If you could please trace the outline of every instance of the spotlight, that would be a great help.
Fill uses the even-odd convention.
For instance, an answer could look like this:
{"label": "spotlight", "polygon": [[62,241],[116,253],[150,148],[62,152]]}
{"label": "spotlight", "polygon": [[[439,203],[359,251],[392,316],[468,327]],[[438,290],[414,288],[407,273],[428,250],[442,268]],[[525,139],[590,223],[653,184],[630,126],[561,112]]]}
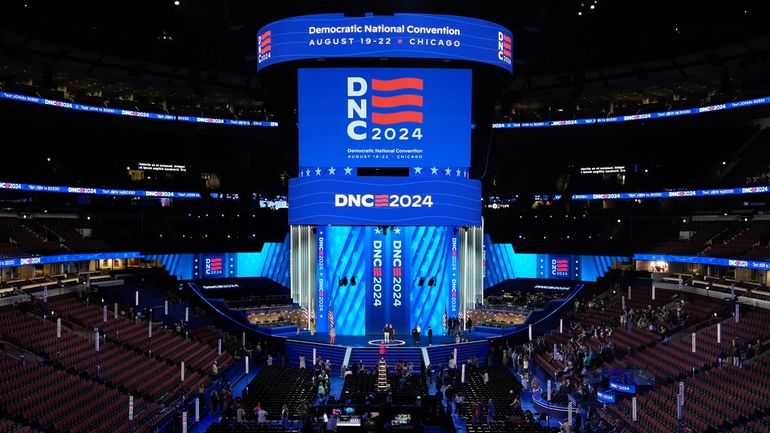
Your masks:
{"label": "spotlight", "polygon": [[351,286],[355,286],[357,283],[356,278],[355,276],[351,276],[350,279],[350,284]]}

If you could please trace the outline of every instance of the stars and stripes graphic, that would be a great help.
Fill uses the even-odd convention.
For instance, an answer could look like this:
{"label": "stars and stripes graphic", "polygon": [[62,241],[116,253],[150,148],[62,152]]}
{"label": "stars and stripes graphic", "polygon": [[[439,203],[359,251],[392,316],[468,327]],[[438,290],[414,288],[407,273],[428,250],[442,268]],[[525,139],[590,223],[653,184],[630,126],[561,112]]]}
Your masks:
{"label": "stars and stripes graphic", "polygon": [[388,207],[389,205],[389,198],[388,194],[375,194],[374,197],[375,203],[375,207]]}
{"label": "stars and stripes graphic", "polygon": [[272,34],[270,30],[268,30],[258,36],[259,51],[259,55],[263,55],[271,51],[272,47]]}
{"label": "stars and stripes graphic", "polygon": [[309,313],[307,308],[303,306],[301,310],[302,310],[303,319],[305,323],[308,323],[309,321]]}
{"label": "stars and stripes graphic", "polygon": [[328,316],[327,314],[328,319],[329,329],[334,328],[335,324],[334,323],[334,316],[332,308],[330,307],[328,310]]}

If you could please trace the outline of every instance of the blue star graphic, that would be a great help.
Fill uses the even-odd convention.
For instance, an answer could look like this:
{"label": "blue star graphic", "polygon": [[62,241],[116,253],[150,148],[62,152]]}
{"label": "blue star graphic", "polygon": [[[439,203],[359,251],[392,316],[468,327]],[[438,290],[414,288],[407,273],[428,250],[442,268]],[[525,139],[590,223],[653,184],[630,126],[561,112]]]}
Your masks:
{"label": "blue star graphic", "polygon": [[439,170],[435,167],[430,168],[432,176],[433,175],[436,175],[438,171]]}
{"label": "blue star graphic", "polygon": [[345,175],[351,175],[352,169],[353,168],[347,167],[344,168]]}
{"label": "blue star graphic", "polygon": [[323,171],[319,168],[316,168],[315,171],[316,176],[320,176],[321,175],[321,171]]}

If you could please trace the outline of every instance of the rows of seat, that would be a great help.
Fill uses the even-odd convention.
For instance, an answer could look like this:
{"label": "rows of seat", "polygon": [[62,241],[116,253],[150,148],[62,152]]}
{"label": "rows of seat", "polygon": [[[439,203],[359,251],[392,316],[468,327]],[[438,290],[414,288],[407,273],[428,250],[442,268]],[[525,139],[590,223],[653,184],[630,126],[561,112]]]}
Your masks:
{"label": "rows of seat", "polygon": [[29,426],[20,424],[15,422],[8,419],[2,419],[0,422],[0,433],[36,433],[36,430]]}
{"label": "rows of seat", "polygon": [[[770,410],[770,357],[765,356],[741,367],[730,365],[712,369],[684,380],[685,396],[684,423],[697,431],[714,430],[735,422]],[[679,384],[675,382],[639,396],[637,402],[639,421],[635,423],[631,420],[631,403],[626,399],[616,406],[607,406],[605,413],[623,421],[638,432],[672,433],[677,430],[678,421],[676,417],[676,395],[679,391]]]}
{"label": "rows of seat", "polygon": [[[24,363],[3,355],[0,359],[0,375],[3,379],[0,389],[0,406],[5,412],[20,416],[31,423],[40,424],[43,428],[74,433],[99,433],[126,432],[128,428],[128,396],[104,385],[46,366],[35,363]],[[157,406],[138,397],[134,401],[134,432],[147,432],[157,419],[155,415]]]}
{"label": "rows of seat", "polygon": [[186,366],[203,372],[208,371],[215,360],[221,369],[229,367],[234,361],[231,355],[225,352],[219,356],[215,347],[179,336],[158,326],[153,326],[153,333],[150,339],[147,324],[140,324],[119,315],[116,319],[113,314],[107,314],[107,321],[104,322],[103,310],[100,306],[82,301],[71,295],[51,297],[48,302],[54,310],[63,317],[90,328],[97,327],[113,339],[137,349],[148,350],[174,363],[185,362]]}
{"label": "rows of seat", "polygon": [[259,402],[261,406],[268,414],[268,419],[280,419],[282,405],[287,403],[291,419],[298,419],[297,407],[302,403],[311,404],[314,400],[317,390],[312,384],[313,369],[300,369],[295,367],[279,366],[265,366],[248,385],[248,394],[244,393],[242,400],[245,410],[250,410]]}
{"label": "rows of seat", "polygon": [[52,321],[29,315],[14,309],[4,309],[0,317],[0,331],[4,337],[30,350],[43,355],[67,368],[71,368],[84,374],[104,380],[153,399],[172,398],[180,388],[184,388],[186,394],[191,394],[200,386],[204,386],[210,382],[209,376],[195,372],[186,374],[185,382],[181,384],[181,375],[178,367],[153,357],[145,357],[138,353],[108,341],[101,344],[99,352],[95,352],[95,342],[64,327],[60,338],[56,338],[56,324]]}
{"label": "rows of seat", "polygon": [[[516,397],[522,392],[522,386],[513,374],[505,368],[497,367],[476,368],[469,366],[466,368],[465,381],[458,392],[465,399],[459,411],[461,415],[470,420],[473,402],[479,402],[486,406],[491,398],[495,406],[495,420],[506,420],[514,416],[514,409],[511,405],[511,390]],[[483,372],[487,372],[489,379],[488,384],[483,382]]]}
{"label": "rows of seat", "polygon": [[[402,390],[399,383],[399,375],[391,374],[387,377],[391,388],[392,403],[397,404],[401,404],[405,405],[414,404],[418,396],[423,399],[426,399],[428,395],[428,390],[425,378],[417,374],[413,374],[406,377],[406,386]],[[377,374],[349,374],[345,376],[341,400],[346,401],[349,397],[352,404],[364,404],[368,396],[377,393]]]}

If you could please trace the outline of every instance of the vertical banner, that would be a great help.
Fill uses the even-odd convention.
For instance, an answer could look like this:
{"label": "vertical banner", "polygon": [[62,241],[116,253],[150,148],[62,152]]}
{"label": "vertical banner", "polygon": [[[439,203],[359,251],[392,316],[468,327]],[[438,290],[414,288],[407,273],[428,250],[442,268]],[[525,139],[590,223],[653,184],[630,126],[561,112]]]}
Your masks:
{"label": "vertical banner", "polygon": [[217,347],[218,355],[221,355],[222,353],[222,340],[223,339],[219,338]]}
{"label": "vertical banner", "polygon": [[459,305],[458,295],[459,287],[458,281],[459,271],[459,257],[458,252],[459,232],[458,228],[454,228],[450,236],[450,272],[451,276],[449,290],[450,288],[449,309],[448,316],[456,318],[458,317]]}
{"label": "vertical banner", "polygon": [[94,332],[95,342],[95,351],[98,352],[100,351],[100,335],[99,330],[95,328]]}
{"label": "vertical banner", "polygon": [[44,286],[43,293],[43,302],[46,303],[48,302],[48,287],[46,286]]}
{"label": "vertical banner", "polygon": [[185,307],[185,322],[188,323],[189,321],[189,307]]}
{"label": "vertical banner", "polygon": [[114,318],[117,319],[118,317],[118,302],[114,303]]}
{"label": "vertical banner", "polygon": [[653,283],[652,286],[651,300],[652,298],[653,302],[656,298],[656,287]]}
{"label": "vertical banner", "polygon": [[563,319],[560,319],[559,322],[559,333],[563,333]]}
{"label": "vertical banner", "polygon": [[461,383],[465,383],[465,372],[466,364],[462,364],[461,369]]}
{"label": "vertical banner", "polygon": [[200,401],[199,397],[196,397],[195,400],[195,404],[194,408],[195,412],[195,422],[199,422],[200,420]]}
{"label": "vertical banner", "polygon": [[407,263],[405,251],[405,236],[403,228],[399,227],[393,227],[388,237],[389,248],[390,282],[390,290],[391,296],[388,300],[390,307],[390,321],[398,332],[409,335],[410,331],[410,321],[408,317],[409,310],[405,304],[408,297],[408,290],[407,281],[411,280],[405,277],[410,274],[406,268]]}
{"label": "vertical banner", "polygon": [[128,415],[128,419],[129,421],[133,421],[134,415],[134,397],[131,395],[129,395]]}
{"label": "vertical banner", "polygon": [[168,300],[165,300],[164,303],[164,315],[167,316],[168,314],[169,309],[169,305]]}
{"label": "vertical banner", "polygon": [[547,382],[547,401],[549,401],[550,402],[552,398],[552,383],[551,379],[548,379]]}
{"label": "vertical banner", "polygon": [[331,285],[331,281],[327,282],[326,275],[326,227],[322,226],[316,226],[316,248],[317,252],[316,275],[316,286],[317,299],[315,305],[316,330],[319,332],[328,332],[328,322],[322,319],[326,317],[326,311],[328,307],[327,296],[330,291],[327,285]]}
{"label": "vertical banner", "polygon": [[182,361],[180,367],[180,376],[181,382],[184,382],[185,378],[185,363],[186,362]]}
{"label": "vertical banner", "polygon": [[691,335],[691,347],[692,353],[696,353],[696,334],[694,331]]}
{"label": "vertical banner", "polygon": [[739,323],[740,317],[740,304],[736,302],[735,307],[735,313],[734,315],[735,319],[735,323]]}
{"label": "vertical banner", "polygon": [[139,306],[139,290],[135,291],[135,306]]}
{"label": "vertical banner", "polygon": [[635,396],[633,397],[632,398],[632,421],[636,422],[638,420],[637,413],[637,397]]}
{"label": "vertical banner", "polygon": [[56,330],[56,334],[57,338],[61,338],[61,334],[62,328],[61,318],[57,318]]}
{"label": "vertical banner", "polygon": [[245,374],[249,374],[250,371],[249,358],[247,355],[245,358]]}
{"label": "vertical banner", "polygon": [[718,323],[717,326],[717,334],[716,339],[717,337],[717,343],[720,344],[721,344],[721,323]]}
{"label": "vertical banner", "polygon": [[385,249],[386,251],[386,237],[383,228],[375,227],[371,236],[371,267],[372,271],[371,275],[372,289],[368,292],[372,295],[367,297],[370,301],[366,312],[368,319],[367,329],[373,330],[381,330],[390,318],[388,312],[390,286],[386,270],[389,269],[386,262]]}
{"label": "vertical banner", "polygon": [[103,322],[107,322],[108,320],[108,315],[107,306],[106,303],[103,307]]}
{"label": "vertical banner", "polygon": [[182,414],[182,433],[187,433],[188,431],[188,424],[187,413],[185,410]]}
{"label": "vertical banner", "polygon": [[624,296],[623,295],[621,299],[622,301],[622,311],[625,311],[626,309],[626,297]]}

